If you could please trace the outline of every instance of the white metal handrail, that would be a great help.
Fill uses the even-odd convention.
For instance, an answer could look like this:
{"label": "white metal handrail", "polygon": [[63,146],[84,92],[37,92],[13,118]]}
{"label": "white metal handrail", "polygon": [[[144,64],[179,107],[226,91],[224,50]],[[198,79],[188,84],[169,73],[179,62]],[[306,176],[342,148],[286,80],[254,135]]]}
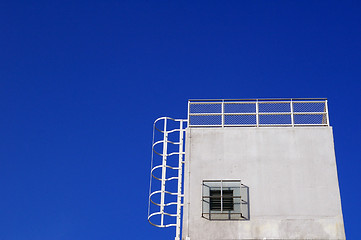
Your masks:
{"label": "white metal handrail", "polygon": [[307,126],[330,126],[328,112],[327,99],[260,99],[250,100],[189,100],[188,105],[188,127],[234,127],[238,126],[249,127],[269,127],[276,126],[294,127]]}

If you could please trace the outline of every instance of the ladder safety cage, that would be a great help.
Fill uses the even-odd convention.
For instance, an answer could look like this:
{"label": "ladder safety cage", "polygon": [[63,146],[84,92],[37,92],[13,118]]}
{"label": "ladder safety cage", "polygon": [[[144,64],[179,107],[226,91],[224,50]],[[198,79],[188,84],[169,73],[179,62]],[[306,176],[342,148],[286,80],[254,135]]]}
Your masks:
{"label": "ladder safety cage", "polygon": [[184,138],[187,125],[187,120],[183,119],[175,119],[167,117],[162,117],[155,120],[153,130],[152,156],[151,163],[151,169],[149,195],[148,216],[149,223],[157,227],[176,227],[176,235],[175,240],[180,240],[181,218],[181,210],[183,202],[182,183],[183,179],[184,151]]}
{"label": "ladder safety cage", "polygon": [[188,105],[188,126],[191,127],[290,127],[313,126],[330,126],[327,105],[327,99],[322,98],[318,99],[252,99],[230,100],[189,100]]}

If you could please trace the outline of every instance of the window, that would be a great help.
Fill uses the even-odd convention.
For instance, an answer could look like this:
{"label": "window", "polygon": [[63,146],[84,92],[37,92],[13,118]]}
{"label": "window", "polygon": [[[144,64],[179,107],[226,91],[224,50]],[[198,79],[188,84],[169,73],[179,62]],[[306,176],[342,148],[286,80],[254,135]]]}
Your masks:
{"label": "window", "polygon": [[249,209],[248,198],[249,192],[248,187],[242,184],[240,180],[204,180],[202,186],[202,217],[206,218],[210,220],[249,220]]}
{"label": "window", "polygon": [[224,191],[216,190],[210,190],[210,210],[223,211],[221,210],[230,211],[234,210],[233,194],[233,190],[222,190]]}

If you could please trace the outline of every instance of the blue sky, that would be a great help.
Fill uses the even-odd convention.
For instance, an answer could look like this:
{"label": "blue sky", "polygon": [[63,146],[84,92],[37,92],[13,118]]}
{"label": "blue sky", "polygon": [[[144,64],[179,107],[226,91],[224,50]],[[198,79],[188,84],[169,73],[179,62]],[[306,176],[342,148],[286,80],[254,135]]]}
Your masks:
{"label": "blue sky", "polygon": [[337,163],[345,226],[348,239],[356,239],[359,235],[361,164],[360,116],[361,62],[361,2],[356,1],[38,1],[0,1],[0,104],[1,108],[0,159],[0,240],[87,239],[173,239],[174,229],[157,229],[147,223],[147,205],[153,120],[161,116],[186,118],[187,100],[193,98],[222,98],[325,97],[329,99],[330,122],[333,127]]}

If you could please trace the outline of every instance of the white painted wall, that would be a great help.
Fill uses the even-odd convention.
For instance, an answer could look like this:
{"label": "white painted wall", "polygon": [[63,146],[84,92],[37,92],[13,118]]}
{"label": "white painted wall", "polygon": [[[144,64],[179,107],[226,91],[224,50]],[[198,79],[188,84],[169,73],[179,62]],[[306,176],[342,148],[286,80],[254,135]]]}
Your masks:
{"label": "white painted wall", "polygon": [[[236,128],[188,128],[186,135],[185,193],[182,239],[188,237],[192,240],[230,239],[345,239],[340,197],[338,183],[332,131],[332,127],[264,128],[234,127]],[[250,189],[250,221],[211,221],[201,217],[201,184],[204,179],[210,180],[229,179],[239,179]]]}

